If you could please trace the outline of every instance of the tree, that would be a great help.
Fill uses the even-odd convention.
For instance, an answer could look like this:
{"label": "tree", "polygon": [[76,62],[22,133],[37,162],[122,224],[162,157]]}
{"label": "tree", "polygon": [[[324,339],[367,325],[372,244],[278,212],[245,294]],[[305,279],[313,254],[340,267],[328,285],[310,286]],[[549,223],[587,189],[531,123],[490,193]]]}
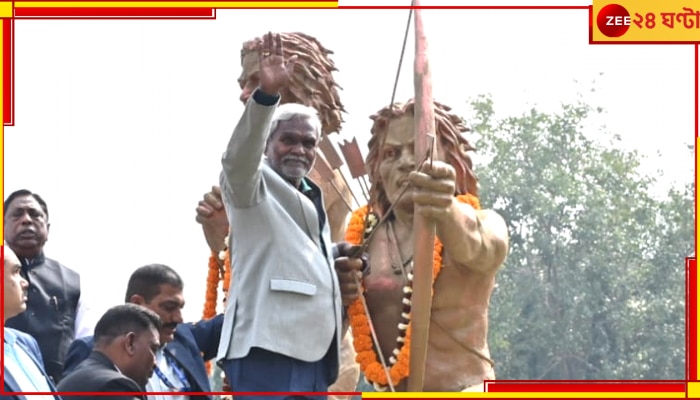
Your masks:
{"label": "tree", "polygon": [[656,179],[637,172],[641,157],[637,152],[622,149],[619,137],[611,134],[609,143],[604,144],[590,138],[588,116],[601,111],[583,103],[562,105],[561,111],[547,115],[534,109],[518,117],[496,119],[491,97],[481,96],[472,102],[477,152],[486,160],[474,166],[480,181],[482,204],[498,211],[507,221],[511,237],[511,251],[497,278],[497,286],[491,299],[489,339],[498,379],[685,379],[685,280],[684,259],[694,248],[694,206],[692,181],[681,190],[673,189],[664,200],[649,195]]}

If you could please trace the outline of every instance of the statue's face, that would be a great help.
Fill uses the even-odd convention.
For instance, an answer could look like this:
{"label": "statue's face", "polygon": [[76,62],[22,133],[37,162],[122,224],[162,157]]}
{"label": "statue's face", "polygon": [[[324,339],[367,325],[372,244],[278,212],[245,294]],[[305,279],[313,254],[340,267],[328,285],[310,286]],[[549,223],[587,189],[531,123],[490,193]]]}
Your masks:
{"label": "statue's face", "polygon": [[239,99],[245,104],[259,84],[259,65],[257,52],[252,52],[245,55],[242,61],[242,71],[238,81],[242,91]]}
{"label": "statue's face", "polygon": [[[387,131],[383,148],[379,152],[380,161],[379,168],[379,173],[387,198],[392,204],[396,203],[402,190],[407,181],[409,173],[416,168],[414,152],[414,119],[412,115],[409,115],[390,120]],[[412,196],[412,189],[409,188],[401,197],[400,202],[394,207],[402,209],[411,209],[413,204],[411,200]]]}

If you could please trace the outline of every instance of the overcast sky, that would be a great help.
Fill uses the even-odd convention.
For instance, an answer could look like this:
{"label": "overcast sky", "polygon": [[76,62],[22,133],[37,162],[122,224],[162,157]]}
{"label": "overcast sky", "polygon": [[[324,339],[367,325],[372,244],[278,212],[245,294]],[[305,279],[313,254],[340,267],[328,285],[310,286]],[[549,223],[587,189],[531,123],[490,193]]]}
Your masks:
{"label": "overcast sky", "polygon": [[[269,31],[301,31],[315,36],[333,52],[347,113],[342,138],[356,136],[365,149],[372,113],[389,103],[409,10],[218,10],[216,20],[190,21],[45,21],[15,21],[15,127],[5,127],[5,196],[22,187],[38,192],[48,201],[52,225],[47,254],[81,273],[86,297],[100,313],[110,306],[121,303],[129,275],[136,267],[153,262],[170,264],[186,278],[186,318],[193,321],[201,316],[209,252],[194,216],[198,200],[218,179],[221,153],[244,107],[238,102],[241,42]],[[608,111],[595,124],[606,124],[607,132],[620,134],[627,149],[637,149],[648,157],[643,164],[644,171],[666,170],[666,177],[658,190],[664,190],[673,182],[691,182],[694,175],[693,159],[684,146],[694,141],[693,84],[694,51],[692,46],[588,45],[588,10],[424,10],[423,14],[428,37],[435,98],[467,117],[471,113],[466,102],[480,94],[492,94],[498,116],[517,115],[535,106],[544,111],[555,111],[561,103],[575,101],[581,92],[585,100]],[[402,102],[413,95],[413,37],[411,33],[396,98]],[[589,132],[603,140],[605,133]]]}

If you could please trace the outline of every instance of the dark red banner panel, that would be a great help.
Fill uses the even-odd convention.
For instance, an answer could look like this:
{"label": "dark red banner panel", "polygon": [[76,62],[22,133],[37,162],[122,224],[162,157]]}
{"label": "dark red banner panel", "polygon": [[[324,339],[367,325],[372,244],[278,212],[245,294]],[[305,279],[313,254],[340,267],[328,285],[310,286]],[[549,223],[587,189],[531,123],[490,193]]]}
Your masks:
{"label": "dark red banner panel", "polygon": [[25,18],[29,19],[40,18],[52,19],[57,18],[113,18],[117,19],[122,18],[176,18],[199,19],[215,19],[215,9],[207,8],[173,8],[139,7],[130,8],[114,7],[56,8],[49,8],[39,7],[37,8],[14,8],[15,18]]}
{"label": "dark red banner panel", "polygon": [[571,383],[567,382],[555,383],[517,383],[496,382],[489,383],[487,388],[488,392],[681,392],[686,393],[686,383],[649,383],[645,382],[635,383],[630,382],[624,383]]}
{"label": "dark red banner panel", "polygon": [[14,19],[2,19],[3,41],[3,55],[3,75],[2,77],[3,81],[3,125],[10,126],[14,124],[14,37]]}
{"label": "dark red banner panel", "polygon": [[688,258],[686,261],[686,361],[687,381],[698,381],[697,366],[697,338],[698,334],[697,327],[697,281],[698,277],[697,275],[696,258]]}

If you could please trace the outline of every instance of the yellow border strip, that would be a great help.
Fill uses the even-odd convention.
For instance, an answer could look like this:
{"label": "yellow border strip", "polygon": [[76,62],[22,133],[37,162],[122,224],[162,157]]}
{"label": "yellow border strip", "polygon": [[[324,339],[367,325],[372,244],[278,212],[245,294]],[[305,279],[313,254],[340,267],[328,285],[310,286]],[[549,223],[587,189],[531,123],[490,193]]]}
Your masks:
{"label": "yellow border strip", "polygon": [[13,3],[10,1],[3,1],[1,2],[0,3],[0,18],[9,18],[13,17]]}
{"label": "yellow border strip", "polygon": [[686,386],[687,388],[687,392],[688,398],[700,398],[700,382],[688,382]]}

